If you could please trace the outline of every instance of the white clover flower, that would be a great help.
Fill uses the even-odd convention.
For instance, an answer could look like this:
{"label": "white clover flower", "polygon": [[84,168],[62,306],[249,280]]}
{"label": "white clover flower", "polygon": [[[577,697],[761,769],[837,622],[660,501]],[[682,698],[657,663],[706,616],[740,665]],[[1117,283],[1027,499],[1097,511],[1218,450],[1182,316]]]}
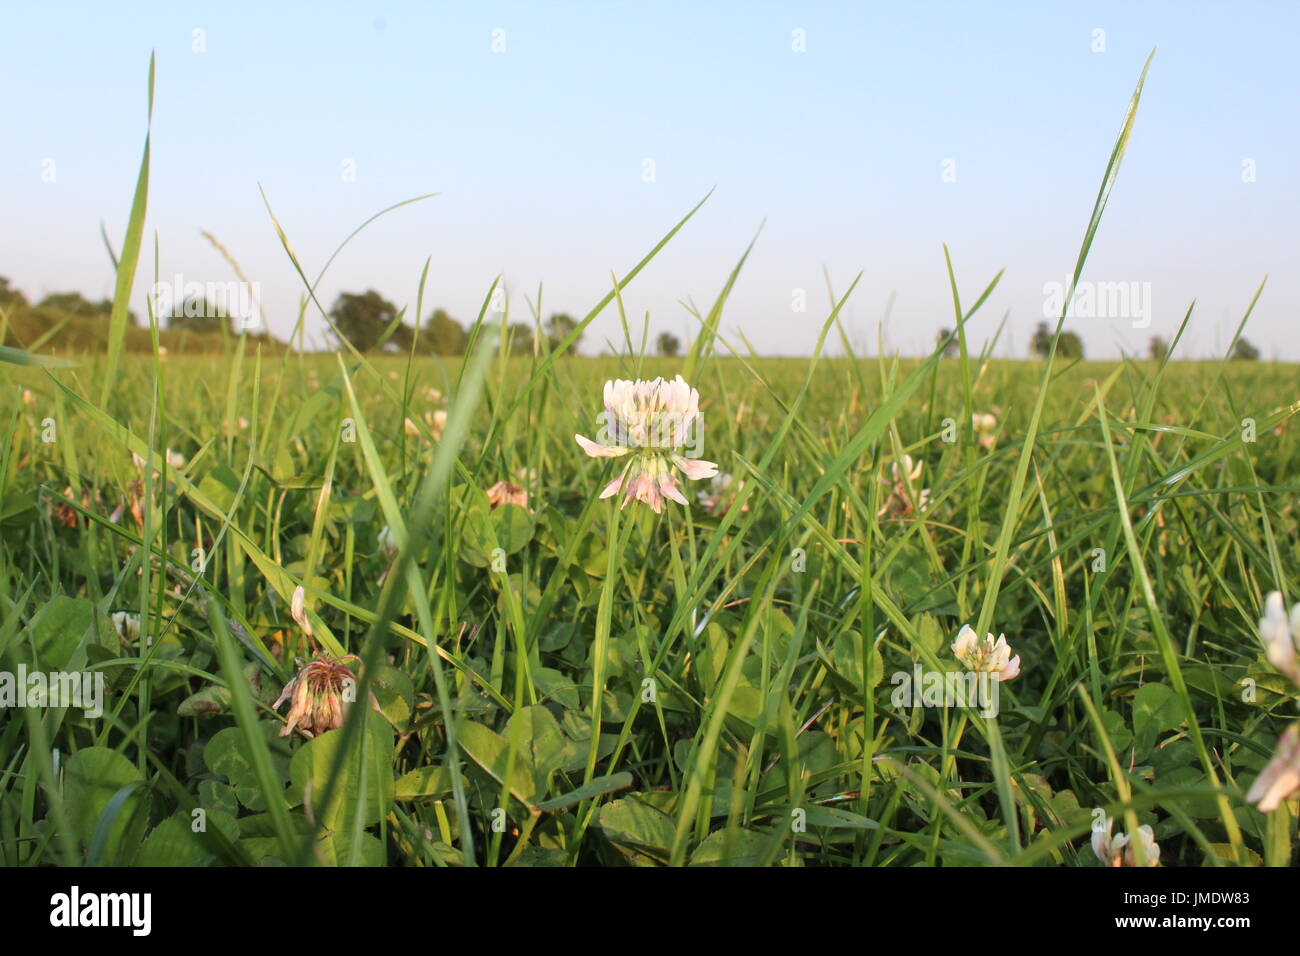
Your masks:
{"label": "white clover flower", "polygon": [[439,409],[424,413],[425,420],[435,440],[440,439],[447,423],[448,415],[447,411],[443,409]]}
{"label": "white clover flower", "polygon": [[997,681],[1008,681],[1019,675],[1020,667],[1020,656],[1011,657],[1012,648],[1007,644],[1004,634],[995,639],[990,633],[981,641],[974,630],[968,625],[964,625],[951,647],[954,654],[968,669],[977,673],[990,673]]}
{"label": "white clover flower", "polygon": [[1266,813],[1277,809],[1281,802],[1300,792],[1300,723],[1294,723],[1287,729],[1279,740],[1277,749],[1273,757],[1253,783],[1246,796],[1247,802],[1256,804],[1259,810]]}
{"label": "white clover flower", "polygon": [[[697,493],[697,501],[708,514],[715,516],[724,515],[730,508],[744,486],[744,480],[736,481],[729,473],[718,473],[710,479],[710,487]],[[741,513],[747,512],[749,507],[747,503],[741,507]]]}
{"label": "white clover flower", "polygon": [[[1138,840],[1141,844],[1142,854],[1145,867],[1154,867],[1158,865],[1160,850],[1154,838],[1154,833],[1152,827],[1148,825],[1141,825],[1138,829]],[[1132,840],[1125,848],[1125,864],[1130,867],[1135,867],[1139,865]]]}
{"label": "white clover flower", "polygon": [[692,439],[699,416],[699,394],[678,375],[671,383],[659,378],[650,381],[607,380],[604,387],[605,414],[599,442],[575,434],[575,439],[589,456],[597,458],[629,457],[628,462],[618,477],[609,483],[601,493],[601,499],[624,491],[623,507],[632,499],[647,504],[657,513],[661,512],[665,497],[686,506],[687,501],[678,487],[675,470],[691,480],[711,478],[717,474],[717,464],[684,457],[681,453]]}
{"label": "white clover flower", "polygon": [[[1107,867],[1138,866],[1137,855],[1128,834],[1112,835],[1114,820],[1106,816],[1103,828],[1094,830],[1092,837],[1092,847],[1099,860]],[[1138,829],[1138,838],[1142,847],[1144,864],[1148,867],[1158,866],[1160,850],[1154,838],[1153,829],[1148,825],[1141,825]]]}
{"label": "white clover flower", "polygon": [[[435,441],[440,439],[447,422],[447,410],[439,409],[424,412],[423,419],[426,427]],[[412,419],[408,417],[404,423],[404,428],[407,435],[417,438],[421,433],[419,425]]]}
{"label": "white clover flower", "polygon": [[987,449],[992,447],[996,439],[996,431],[998,424],[998,419],[994,414],[977,412],[972,414],[972,425],[981,446]]}
{"label": "white clover flower", "polygon": [[121,641],[125,643],[129,643],[138,640],[140,633],[140,617],[138,613],[122,612],[116,612],[111,615],[111,621]]}
{"label": "white clover flower", "polygon": [[1300,686],[1300,603],[1294,606],[1288,619],[1281,593],[1274,591],[1266,596],[1264,615],[1259,624],[1259,631],[1265,645],[1268,659],[1271,664],[1298,686]]}
{"label": "white clover flower", "polygon": [[[878,479],[890,490],[884,503],[877,512],[878,516],[905,517],[916,511],[924,511],[928,505],[929,489],[920,489],[918,485],[924,464],[922,461],[914,461],[910,455],[904,454],[901,458],[902,468],[899,467],[899,461],[894,461],[891,466],[891,477]],[[915,491],[915,505],[908,489],[910,485]]]}
{"label": "white clover flower", "polygon": [[[1266,813],[1277,809],[1281,802],[1300,792],[1300,723],[1289,726],[1279,740],[1275,754],[1253,783],[1246,796],[1247,802],[1256,804],[1259,810]],[[1265,601],[1264,615],[1259,622],[1259,630],[1270,663],[1300,687],[1300,603],[1294,606],[1288,619],[1281,593],[1275,591],[1268,594]]]}

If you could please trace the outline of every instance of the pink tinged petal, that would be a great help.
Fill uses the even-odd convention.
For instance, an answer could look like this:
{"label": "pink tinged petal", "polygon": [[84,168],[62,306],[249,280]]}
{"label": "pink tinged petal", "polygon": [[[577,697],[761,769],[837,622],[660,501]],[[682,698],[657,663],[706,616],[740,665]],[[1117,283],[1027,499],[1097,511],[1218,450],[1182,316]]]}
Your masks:
{"label": "pink tinged petal", "polygon": [[647,504],[658,514],[662,512],[663,500],[657,483],[652,477],[642,476],[639,480],[639,485],[637,493],[637,500]]}
{"label": "pink tinged petal", "polygon": [[663,496],[682,505],[688,505],[687,499],[682,494],[677,485],[676,480],[671,473],[666,473],[659,479],[659,489]]}
{"label": "pink tinged petal", "polygon": [[[1261,793],[1255,786],[1248,796],[1248,801],[1258,801],[1257,806],[1260,811],[1266,813],[1276,810],[1283,801],[1300,788],[1300,771],[1292,770],[1286,770],[1277,774],[1270,780],[1266,781],[1267,785]],[[1265,776],[1261,773],[1261,779]]]}
{"label": "pink tinged petal", "polygon": [[952,646],[952,650],[955,656],[961,658],[971,653],[979,642],[974,629],[964,624]]}
{"label": "pink tinged petal", "polygon": [[619,457],[628,453],[630,449],[626,447],[606,446],[590,440],[581,435],[575,434],[575,439],[585,452],[590,456],[596,458],[606,458]]}
{"label": "pink tinged petal", "polygon": [[623,481],[623,476],[620,475],[607,484],[598,497],[604,499],[617,494]]}
{"label": "pink tinged petal", "polygon": [[1020,658],[1018,654],[1003,668],[998,678],[1000,682],[1014,679],[1020,673]]}
{"label": "pink tinged petal", "polygon": [[1283,602],[1281,593],[1274,591],[1267,596],[1265,604],[1265,614],[1259,623],[1259,630],[1266,647],[1268,661],[1281,672],[1300,686],[1300,659],[1297,655],[1297,648]]}
{"label": "pink tinged petal", "polygon": [[688,479],[697,480],[714,477],[718,472],[718,464],[708,461],[675,457],[674,462]]}
{"label": "pink tinged petal", "polygon": [[1277,809],[1281,802],[1300,791],[1300,724],[1292,724],[1283,734],[1279,741],[1276,753],[1253,783],[1246,796],[1247,802],[1256,803],[1260,811],[1266,813]]}

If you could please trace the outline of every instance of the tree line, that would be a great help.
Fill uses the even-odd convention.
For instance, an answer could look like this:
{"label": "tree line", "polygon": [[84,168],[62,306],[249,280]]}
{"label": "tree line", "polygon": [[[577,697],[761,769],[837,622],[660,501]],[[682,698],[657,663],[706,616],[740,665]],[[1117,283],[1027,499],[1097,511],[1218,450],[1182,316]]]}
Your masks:
{"label": "tree line", "polygon": [[[1068,359],[1082,359],[1084,355],[1083,341],[1074,331],[1062,330],[1057,345],[1057,356]],[[1030,342],[1030,354],[1045,359],[1050,351],[1053,333],[1047,322],[1039,322]],[[1260,350],[1242,336],[1234,342],[1231,354],[1231,359],[1252,361],[1260,358]],[[950,342],[951,330],[943,327],[936,337],[937,346],[942,348],[942,358],[953,358],[959,354],[959,343],[954,337]],[[1160,336],[1152,336],[1149,341],[1147,351],[1152,360],[1163,360],[1169,354],[1170,346],[1167,340]]]}

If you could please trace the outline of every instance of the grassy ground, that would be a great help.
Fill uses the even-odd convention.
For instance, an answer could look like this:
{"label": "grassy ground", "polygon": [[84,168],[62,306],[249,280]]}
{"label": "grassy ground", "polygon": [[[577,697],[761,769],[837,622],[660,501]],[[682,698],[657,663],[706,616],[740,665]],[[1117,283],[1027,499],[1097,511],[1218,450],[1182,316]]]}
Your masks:
{"label": "grassy ground", "polygon": [[[107,712],[12,710],[0,734],[0,859],[12,863],[303,860],[421,863],[765,862],[890,865],[1006,861],[1095,865],[1087,840],[1094,807],[1153,823],[1166,865],[1233,857],[1288,862],[1294,821],[1286,808],[1266,818],[1242,802],[1242,790],[1267,759],[1296,696],[1265,662],[1256,628],[1264,591],[1295,593],[1297,438],[1283,405],[1296,399],[1294,365],[1085,363],[1057,370],[1048,383],[1024,488],[1013,495],[1043,363],[708,359],[690,372],[702,396],[706,456],[735,477],[729,509],[668,505],[663,515],[595,499],[615,465],[585,457],[571,436],[593,433],[604,379],[674,373],[681,362],[562,358],[531,383],[540,362],[492,355],[476,363],[292,356],[123,360],[108,417],[92,402],[102,358],[70,370],[20,372],[30,395],[4,391],[4,547],[0,570],[5,667],[97,668],[108,676]],[[1005,635],[1023,662],[991,719],[977,707],[897,705],[897,675],[958,668],[948,644],[964,623]],[[285,717],[268,707],[303,658],[360,654],[363,693],[383,710],[314,739],[275,736]],[[905,454],[925,464],[909,500],[929,489],[923,511],[893,501],[880,477]],[[526,487],[529,506],[489,507],[483,491],[501,479]],[[150,447],[181,453],[185,464],[158,475],[131,462]],[[312,641],[290,619],[289,597],[303,583]],[[141,635],[119,639],[109,614],[140,613]],[[401,558],[380,546],[384,524],[409,536]],[[974,411],[998,417],[984,436],[965,426]],[[452,406],[438,440],[424,414]]]}

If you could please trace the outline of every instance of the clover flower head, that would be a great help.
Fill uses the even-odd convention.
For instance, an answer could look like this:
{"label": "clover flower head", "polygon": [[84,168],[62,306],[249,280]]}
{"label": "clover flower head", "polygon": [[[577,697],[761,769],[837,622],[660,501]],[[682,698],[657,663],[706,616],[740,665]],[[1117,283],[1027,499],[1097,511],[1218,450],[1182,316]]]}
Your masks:
{"label": "clover flower head", "polygon": [[[430,435],[435,441],[440,440],[447,423],[447,411],[442,409],[425,411],[423,418],[424,424]],[[414,419],[407,417],[404,422],[404,429],[407,435],[413,437],[418,437],[422,434],[420,426]]]}
{"label": "clover flower head", "polygon": [[318,658],[305,665],[285,686],[273,706],[276,710],[286,699],[292,701],[285,725],[279,732],[279,736],[288,736],[296,729],[311,737],[342,726],[351,697],[348,690],[355,685],[355,678],[351,670],[343,663],[347,660],[359,660],[353,655],[339,658]]}
{"label": "clover flower head", "polygon": [[[1102,829],[1094,829],[1091,842],[1094,852],[1105,867],[1135,867],[1139,865],[1137,855],[1129,834],[1112,835],[1114,820],[1106,816]],[[1158,865],[1160,849],[1154,838],[1154,831],[1150,825],[1141,825],[1138,829],[1138,840],[1141,844],[1143,860],[1146,867],[1153,867]]]}
{"label": "clover flower head", "polygon": [[1247,802],[1256,804],[1259,810],[1266,813],[1277,809],[1281,802],[1300,792],[1300,723],[1294,723],[1283,733],[1274,756],[1255,780],[1246,796]]}
{"label": "clover flower head", "polygon": [[1020,656],[1011,657],[1012,651],[1003,634],[996,639],[989,633],[981,642],[974,629],[964,624],[951,647],[954,654],[968,669],[977,673],[990,673],[997,681],[1008,681],[1019,675],[1020,669]]}
{"label": "clover flower head", "polygon": [[522,487],[503,480],[495,483],[486,492],[490,508],[496,508],[506,504],[513,504],[528,509],[528,492]]}
{"label": "clover flower head", "polygon": [[995,414],[975,412],[972,416],[972,427],[978,437],[978,441],[982,448],[988,449],[992,447],[996,440],[996,431],[998,424],[998,420]]}
{"label": "clover flower head", "polygon": [[717,465],[712,462],[684,457],[681,452],[698,441],[699,395],[679,374],[672,382],[663,379],[606,381],[604,388],[605,412],[601,415],[602,425],[596,441],[575,433],[575,440],[589,456],[596,458],[629,458],[620,475],[606,486],[599,497],[604,498],[623,492],[623,506],[634,500],[648,505],[659,514],[665,498],[686,505],[687,501],[678,486],[677,471],[690,480],[713,478],[717,473]]}
{"label": "clover flower head", "polygon": [[[706,512],[713,516],[720,516],[729,511],[744,486],[744,479],[736,481],[730,473],[718,473],[710,479],[710,484],[708,488],[697,493],[697,501]],[[741,506],[741,513],[747,512],[749,508],[747,503]]]}
{"label": "clover flower head", "polygon": [[139,639],[141,629],[140,622],[140,617],[139,613],[121,612],[116,612],[111,615],[111,621],[120,641],[126,645]]}
{"label": "clover flower head", "polygon": [[[910,455],[904,454],[901,458],[901,469],[899,460],[892,462],[890,478],[880,477],[879,481],[889,489],[885,502],[877,512],[878,516],[888,515],[899,518],[908,516],[916,512],[924,511],[928,505],[929,489],[920,489],[918,485],[924,465],[923,461],[914,461]],[[909,485],[915,490],[915,503],[909,491]]]}

